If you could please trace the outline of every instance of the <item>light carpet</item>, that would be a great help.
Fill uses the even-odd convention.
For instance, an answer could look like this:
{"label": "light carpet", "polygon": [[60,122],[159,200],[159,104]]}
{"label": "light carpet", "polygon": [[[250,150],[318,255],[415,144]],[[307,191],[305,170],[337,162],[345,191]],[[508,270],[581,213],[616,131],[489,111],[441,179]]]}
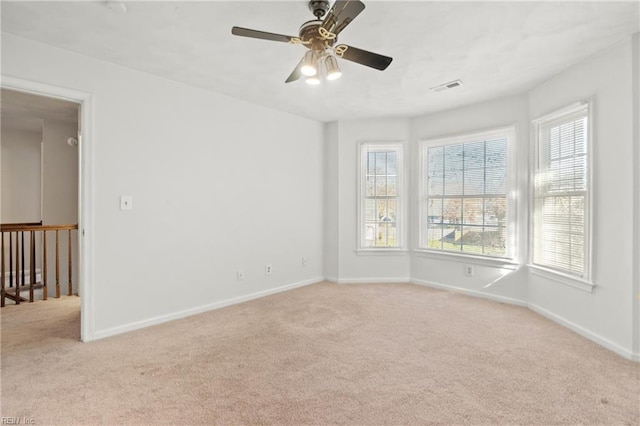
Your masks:
{"label": "light carpet", "polygon": [[71,297],[2,308],[1,415],[33,420],[35,424],[540,424],[640,424],[640,365],[627,360],[526,309],[410,284],[341,285],[321,283],[91,343],[79,343],[79,298]]}

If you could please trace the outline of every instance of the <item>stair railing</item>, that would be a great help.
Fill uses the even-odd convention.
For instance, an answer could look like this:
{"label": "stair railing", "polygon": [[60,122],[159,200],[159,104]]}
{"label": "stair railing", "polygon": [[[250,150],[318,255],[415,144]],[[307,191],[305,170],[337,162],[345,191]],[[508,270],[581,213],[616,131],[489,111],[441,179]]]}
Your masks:
{"label": "stair railing", "polygon": [[[55,232],[55,297],[60,298],[60,232],[68,231],[67,257],[68,273],[67,294],[71,296],[73,292],[72,237],[72,231],[78,229],[78,224],[62,225],[44,225],[40,223],[13,223],[0,225],[1,240],[0,283],[0,306],[5,307],[5,299],[13,300],[17,305],[22,301],[34,302],[34,289],[39,286],[43,289],[42,297],[45,301],[48,295],[47,232]],[[37,270],[37,233],[41,233],[42,266],[40,283],[36,283],[38,277]],[[29,290],[29,298],[27,299],[21,296],[21,291]],[[29,273],[28,287],[26,280],[27,265]],[[28,244],[25,243],[25,232],[28,238]],[[24,253],[28,246],[28,255]]]}

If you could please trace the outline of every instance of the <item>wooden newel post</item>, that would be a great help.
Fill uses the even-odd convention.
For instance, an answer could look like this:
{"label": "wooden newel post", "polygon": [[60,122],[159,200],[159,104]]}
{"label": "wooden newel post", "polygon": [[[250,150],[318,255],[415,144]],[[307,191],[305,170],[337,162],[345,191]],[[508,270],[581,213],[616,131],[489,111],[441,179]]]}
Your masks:
{"label": "wooden newel post", "polygon": [[56,259],[55,258],[56,268],[55,272],[56,280],[56,298],[60,298],[60,282],[59,277],[60,279],[59,272],[60,265],[59,262],[59,232],[56,228]]}
{"label": "wooden newel post", "polygon": [[36,240],[34,231],[30,231],[30,251],[29,249],[30,255],[30,274],[29,297],[29,301],[31,304],[34,300],[34,287],[36,279],[36,261],[35,242]]}
{"label": "wooden newel post", "polygon": [[68,296],[72,296],[72,231],[70,228],[68,231]]}
{"label": "wooden newel post", "polygon": [[46,231],[47,230],[43,231],[43,273],[42,277],[43,287],[43,300],[47,300],[48,293],[47,282],[47,246],[46,235]]}
{"label": "wooden newel post", "polygon": [[10,231],[9,234],[9,287],[13,287],[13,281],[14,283],[13,276],[13,235]]}
{"label": "wooden newel post", "polygon": [[19,251],[20,241],[18,233],[16,231],[16,247],[15,260],[16,282],[15,294],[16,298],[15,303],[18,304],[20,303],[20,265],[19,261],[20,255],[20,249]]}

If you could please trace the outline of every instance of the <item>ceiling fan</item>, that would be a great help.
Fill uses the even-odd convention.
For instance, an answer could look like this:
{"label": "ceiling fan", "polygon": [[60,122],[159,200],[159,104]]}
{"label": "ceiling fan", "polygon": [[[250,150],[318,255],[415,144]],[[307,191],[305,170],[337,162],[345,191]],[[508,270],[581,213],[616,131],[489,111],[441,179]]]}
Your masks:
{"label": "ceiling fan", "polygon": [[380,70],[386,70],[393,58],[360,49],[344,44],[336,45],[338,34],[358,16],[366,6],[360,0],[337,0],[329,10],[329,0],[309,0],[309,8],[317,19],[303,23],[300,28],[298,37],[278,34],[255,30],[234,26],[232,30],[232,35],[296,44],[300,44],[309,49],[287,79],[286,83],[293,82],[306,75],[306,82],[313,85],[320,84],[323,73],[327,80],[335,80],[342,75],[336,58],[341,58]]}

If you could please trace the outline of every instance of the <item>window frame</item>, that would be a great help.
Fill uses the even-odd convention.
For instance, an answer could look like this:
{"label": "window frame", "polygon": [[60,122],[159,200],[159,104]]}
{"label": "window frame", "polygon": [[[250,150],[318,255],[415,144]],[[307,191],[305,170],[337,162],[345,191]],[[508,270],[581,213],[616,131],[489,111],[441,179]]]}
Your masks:
{"label": "window frame", "polygon": [[[406,199],[407,201],[405,182],[406,182],[405,153],[405,141],[363,141],[358,144],[357,205],[357,245],[356,253],[361,254],[373,254],[387,252],[406,252],[406,237],[405,233],[406,225]],[[378,247],[374,246],[370,247],[366,246],[366,232],[364,228],[366,225],[366,215],[365,202],[366,198],[367,156],[368,152],[381,152],[384,151],[396,151],[397,155],[396,192],[396,233],[397,245],[392,247],[386,246]]]}
{"label": "window frame", "polygon": [[[533,273],[588,292],[592,291],[595,286],[593,280],[593,253],[594,235],[593,228],[594,196],[593,179],[594,175],[593,158],[594,135],[593,130],[593,103],[590,99],[577,102],[556,110],[532,120],[532,156],[530,186],[530,199],[531,211],[529,223],[529,249],[528,266]],[[586,182],[583,239],[584,237],[584,269],[581,275],[561,268],[535,263],[536,247],[535,233],[537,209],[537,197],[536,178],[540,169],[542,142],[543,144],[542,129],[576,120],[580,116],[586,117]]]}
{"label": "window frame", "polygon": [[[516,198],[518,180],[517,175],[515,151],[516,141],[516,125],[510,125],[486,130],[430,139],[423,139],[418,142],[419,157],[418,178],[418,238],[416,252],[437,257],[443,256],[452,259],[456,258],[479,261],[485,264],[514,265],[519,264],[517,239],[518,231],[518,206]],[[505,193],[506,207],[505,229],[506,233],[504,256],[487,254],[429,248],[427,241],[426,223],[428,194],[427,193],[427,178],[429,172],[427,162],[429,148],[475,142],[482,139],[488,140],[506,138],[506,189]]]}

